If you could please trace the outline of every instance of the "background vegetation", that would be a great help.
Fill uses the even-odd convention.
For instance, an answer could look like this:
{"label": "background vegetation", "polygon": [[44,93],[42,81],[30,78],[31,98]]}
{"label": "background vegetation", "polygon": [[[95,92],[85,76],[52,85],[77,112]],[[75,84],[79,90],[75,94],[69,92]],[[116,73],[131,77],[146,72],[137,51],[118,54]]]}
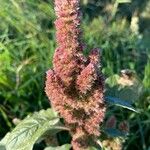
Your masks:
{"label": "background vegetation", "polygon": [[[127,120],[130,126],[130,131],[124,142],[123,149],[150,150],[150,65],[150,0],[133,0],[129,3],[129,1],[125,0],[82,0],[81,3],[83,15],[82,30],[83,28],[83,41],[86,41],[86,49],[85,53],[87,54],[92,47],[100,47],[102,54],[102,70],[106,79],[106,94],[126,100],[132,101],[137,109],[140,113],[131,112],[127,110],[123,110],[119,108],[109,107],[106,119],[111,115],[115,115],[119,121]],[[45,72],[52,66],[52,59],[54,51],[56,47],[55,38],[55,29],[53,23],[55,19],[52,0],[0,0],[0,139],[10,130],[15,126],[16,122],[32,112],[44,109],[49,108],[49,103],[44,91]]]}

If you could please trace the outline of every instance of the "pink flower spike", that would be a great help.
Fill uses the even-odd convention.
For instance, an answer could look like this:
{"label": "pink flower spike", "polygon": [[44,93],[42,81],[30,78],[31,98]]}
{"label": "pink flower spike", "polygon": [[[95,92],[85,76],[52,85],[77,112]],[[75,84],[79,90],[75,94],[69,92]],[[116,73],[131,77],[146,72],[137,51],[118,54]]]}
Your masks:
{"label": "pink flower spike", "polygon": [[53,59],[53,69],[47,71],[46,76],[46,84],[45,91],[50,101],[52,106],[60,115],[64,120],[67,127],[70,128],[70,132],[72,136],[72,146],[74,150],[79,150],[89,148],[87,147],[92,145],[90,144],[95,142],[96,138],[101,134],[100,130],[99,125],[101,125],[104,119],[106,109],[105,102],[103,98],[104,92],[104,81],[102,75],[100,71],[100,58],[99,49],[96,48],[92,50],[90,54],[87,58],[83,55],[84,45],[81,41],[80,18],[79,4],[80,0],[55,0],[55,10],[57,18],[55,22],[56,30],[56,41],[58,46],[55,52]]}

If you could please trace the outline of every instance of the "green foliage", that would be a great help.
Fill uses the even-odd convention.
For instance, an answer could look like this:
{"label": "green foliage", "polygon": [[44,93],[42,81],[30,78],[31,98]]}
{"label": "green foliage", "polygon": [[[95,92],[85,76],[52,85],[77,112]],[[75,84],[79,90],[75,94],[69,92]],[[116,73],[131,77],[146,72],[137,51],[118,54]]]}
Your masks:
{"label": "green foliage", "polygon": [[107,128],[109,129],[105,129],[105,133],[110,137],[114,138],[115,137],[125,137],[126,135],[126,134],[122,132],[117,129],[111,128]]}
{"label": "green foliage", "polygon": [[[106,86],[109,87],[106,91],[106,95],[108,95],[122,99],[126,100],[127,102],[132,103],[138,100],[143,92],[144,88],[143,87],[143,85],[139,78],[133,77],[136,75],[131,75],[134,76],[130,79],[127,79],[123,77],[121,77],[118,75],[113,75],[106,79]],[[118,83],[119,82],[121,83]]]}
{"label": "green foliage", "polygon": [[[34,0],[32,1],[6,1],[0,0],[1,5],[0,8],[0,23],[1,21],[0,30],[0,66],[2,66],[0,70],[1,79],[0,80],[0,89],[2,89],[1,96],[8,101],[12,103],[18,103],[22,99],[31,99],[29,98],[40,100],[43,93],[38,91],[43,91],[44,74],[48,67],[52,65],[51,60],[53,53],[55,45],[52,40],[52,36],[54,36],[53,29],[51,29],[51,25],[54,20],[54,14],[52,5],[49,4],[49,2],[39,1],[34,2]],[[32,93],[32,89],[35,89],[35,96]],[[37,90],[39,94],[36,94]],[[15,101],[12,100],[15,98]],[[51,38],[48,37],[51,36]]]}
{"label": "green foliage", "polygon": [[146,88],[150,88],[150,59],[149,59],[146,66],[145,67],[145,72],[144,76],[143,83]]}
{"label": "green foliage", "polygon": [[27,117],[22,121],[16,127],[12,132],[8,133],[7,134],[0,143],[1,146],[6,146],[4,147],[8,150],[31,150],[33,149],[33,145],[45,134],[48,132],[52,135],[56,133],[61,129],[63,129],[63,127],[59,125],[59,119],[57,115],[53,110],[49,109],[47,110],[41,110],[38,114],[37,112],[32,115]]}
{"label": "green foliage", "polygon": [[89,24],[84,24],[84,35],[85,41],[88,41],[88,50],[90,50],[93,46],[102,48],[103,64],[104,68],[103,70],[105,74],[109,76],[114,74],[115,73],[119,73],[121,68],[137,69],[136,68],[138,56],[133,57],[133,54],[138,52],[134,50],[138,47],[136,47],[136,40],[138,40],[137,36],[135,34],[131,34],[131,31],[127,22],[125,19],[116,21],[109,24],[101,17],[95,19]]}
{"label": "green foliage", "polygon": [[[56,112],[55,113],[52,109],[49,109],[45,110],[41,110],[40,112],[36,112],[32,115],[28,116],[18,124],[14,130],[9,133],[8,132],[5,136],[0,142],[1,149],[12,150],[12,149],[19,150],[32,150],[35,143],[40,140],[46,135],[50,134],[51,136],[62,130],[66,130],[68,129],[61,125],[60,120]],[[112,103],[112,101],[115,105],[119,105],[122,107],[127,108],[131,110],[135,111],[130,104],[114,98],[108,97],[107,96],[107,100]],[[118,130],[116,129],[106,129],[105,131],[109,136],[111,135],[112,137],[121,136],[126,136]],[[55,149],[62,150],[68,150],[72,147],[69,145],[64,145],[60,147],[48,147],[44,149],[47,150],[51,150]],[[89,148],[89,150],[95,149],[94,146],[93,148]]]}
{"label": "green foliage", "polygon": [[126,108],[133,111],[138,112],[133,108],[132,103],[131,103],[128,101],[123,100],[116,98],[112,97],[108,96],[110,97],[105,97],[106,102],[108,102],[108,103],[116,105],[121,107]]}
{"label": "green foliage", "polygon": [[[54,29],[52,28],[52,24],[55,18],[53,8],[52,1],[42,1],[38,0],[35,2],[34,0],[28,1],[4,0],[0,0],[0,38],[0,107],[3,112],[8,114],[7,118],[3,118],[5,117],[0,115],[1,119],[2,118],[1,122],[4,122],[0,126],[0,130],[4,133],[6,132],[4,126],[6,126],[6,131],[13,125],[11,121],[17,114],[17,117],[22,118],[32,111],[40,109],[49,105],[44,92],[44,87],[45,73],[48,68],[52,66],[52,58],[55,47],[54,36]],[[8,120],[6,124],[3,120]],[[23,110],[20,112],[19,110]]]}
{"label": "green foliage", "polygon": [[132,1],[130,0],[117,0],[117,3],[130,3]]}
{"label": "green foliage", "polygon": [[70,150],[71,146],[72,145],[67,144],[62,146],[56,147],[48,147],[43,150]]}
{"label": "green foliage", "polygon": [[93,147],[91,147],[86,150],[100,150],[100,149]]}

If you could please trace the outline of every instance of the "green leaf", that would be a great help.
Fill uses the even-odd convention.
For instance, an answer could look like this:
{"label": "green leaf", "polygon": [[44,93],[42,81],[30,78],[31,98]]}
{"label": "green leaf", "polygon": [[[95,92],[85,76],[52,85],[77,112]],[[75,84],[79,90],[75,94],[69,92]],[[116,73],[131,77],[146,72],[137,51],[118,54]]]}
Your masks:
{"label": "green leaf", "polygon": [[32,150],[33,146],[36,142],[38,140],[45,134],[48,132],[51,132],[51,134],[55,133],[63,128],[61,125],[60,127],[59,118],[56,112],[55,113],[52,109],[48,109],[46,110],[42,110],[39,112],[37,112],[30,116],[26,117],[23,121],[19,123],[13,131],[9,133],[4,137],[0,143],[0,146],[5,146],[7,150]]}
{"label": "green leaf", "polygon": [[97,148],[96,148],[92,146],[93,147],[90,147],[86,150],[101,150]]}
{"label": "green leaf", "polygon": [[0,145],[0,150],[6,150],[5,146],[4,145]]}
{"label": "green leaf", "polygon": [[118,76],[120,75],[114,74],[116,75],[111,76],[105,80],[105,83],[109,85],[111,87],[115,86],[115,84],[116,86],[120,77]]}
{"label": "green leaf", "polygon": [[64,144],[66,145],[55,147],[48,147],[43,150],[70,150],[71,146],[70,144]]}
{"label": "green leaf", "polygon": [[141,81],[136,74],[132,73],[132,69],[131,71],[132,77],[131,79],[127,79],[124,77],[123,77],[117,75],[113,75],[106,79],[106,88],[107,86],[105,94],[108,95],[112,95],[110,96],[116,97],[120,99],[129,100],[129,102],[134,102],[138,100],[139,100],[140,97],[143,92],[143,85]]}
{"label": "green leaf", "polygon": [[128,101],[122,100],[121,99],[108,96],[106,97],[105,98],[106,102],[116,105],[121,107],[126,108],[132,111],[137,112],[138,112],[138,111],[134,109],[135,108],[131,105],[133,104]]}
{"label": "green leaf", "polygon": [[126,134],[114,128],[108,128],[104,130],[106,131],[105,132],[108,136],[113,137],[122,137],[126,136]]}
{"label": "green leaf", "polygon": [[145,88],[149,88],[150,86],[150,68],[149,70],[150,66],[150,57],[149,59],[146,66],[145,67],[144,76],[143,83],[145,87]]}
{"label": "green leaf", "polygon": [[117,0],[117,3],[131,3],[131,0]]}
{"label": "green leaf", "polygon": [[[71,146],[70,144],[64,144],[66,145],[55,147],[48,147],[43,150],[70,150]],[[99,149],[94,147],[91,147],[87,148],[87,150],[101,150]]]}

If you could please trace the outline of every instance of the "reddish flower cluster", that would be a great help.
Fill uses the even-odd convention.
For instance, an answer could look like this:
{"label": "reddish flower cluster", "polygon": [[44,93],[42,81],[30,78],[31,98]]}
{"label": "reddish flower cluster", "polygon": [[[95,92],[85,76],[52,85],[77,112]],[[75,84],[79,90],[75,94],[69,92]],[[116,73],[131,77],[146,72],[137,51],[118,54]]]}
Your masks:
{"label": "reddish flower cluster", "polygon": [[80,41],[80,36],[81,32],[79,27],[80,23],[79,0],[55,0],[55,11],[57,16],[57,20],[55,21],[56,29],[56,36],[58,47],[55,52],[53,60],[54,69],[47,72],[46,88],[45,87],[46,93],[50,100],[52,105],[59,113],[65,120],[66,124],[69,128],[73,138],[72,141],[73,149],[76,150],[86,149],[89,144],[90,146],[91,139],[95,139],[96,137],[100,135],[99,128],[99,124],[103,122],[105,111],[105,103],[103,99],[103,92],[104,90],[103,79],[100,73],[100,58],[99,49],[93,49],[87,59],[82,53],[83,49],[82,43]]}
{"label": "reddish flower cluster", "polygon": [[108,120],[106,122],[106,128],[116,128],[116,125],[117,121],[116,117],[112,115],[109,119],[108,117]]}
{"label": "reddish flower cluster", "polygon": [[119,125],[119,130],[125,133],[129,133],[129,123],[126,121],[122,121]]}

